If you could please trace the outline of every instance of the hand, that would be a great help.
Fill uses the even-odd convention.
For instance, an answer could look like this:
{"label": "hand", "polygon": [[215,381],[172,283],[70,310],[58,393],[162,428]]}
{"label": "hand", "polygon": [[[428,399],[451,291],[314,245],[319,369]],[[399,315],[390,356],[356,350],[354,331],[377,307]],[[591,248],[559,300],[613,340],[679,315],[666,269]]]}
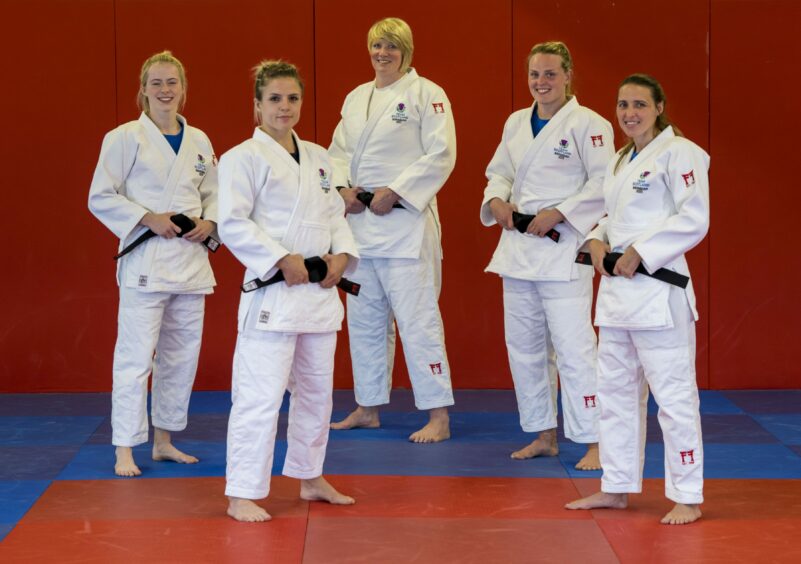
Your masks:
{"label": "hand", "polygon": [[209,237],[214,230],[216,226],[215,222],[195,217],[191,217],[195,224],[195,228],[183,235],[183,238],[191,242],[202,243]]}
{"label": "hand", "polygon": [[373,191],[374,196],[370,206],[372,212],[379,216],[388,214],[393,209],[392,206],[400,200],[400,196],[394,192],[391,188],[385,187],[380,187]]}
{"label": "hand", "polygon": [[588,246],[592,261],[593,266],[597,272],[603,276],[610,276],[610,274],[604,269],[603,262],[605,255],[612,251],[608,244],[598,239],[593,239],[589,241]]}
{"label": "hand", "polygon": [[554,208],[549,209],[544,209],[538,212],[535,217],[530,223],[527,229],[527,233],[540,237],[544,237],[548,231],[554,228],[555,225],[565,219],[564,215],[558,210]]}
{"label": "hand", "polygon": [[516,205],[511,204],[497,197],[492,199],[489,202],[490,209],[495,220],[503,229],[510,230],[515,229],[512,217],[512,212],[517,211]]}
{"label": "hand", "polygon": [[320,282],[320,286],[324,288],[332,288],[339,282],[348,264],[348,255],[344,254],[338,254],[334,255],[330,254],[326,254],[322,257],[327,265],[327,276]]}
{"label": "hand", "polygon": [[309,275],[304,263],[304,259],[302,255],[298,254],[290,254],[285,256],[275,264],[283,273],[287,286],[291,286],[309,283]]}
{"label": "hand", "polygon": [[175,215],[174,210],[162,213],[156,214],[149,212],[146,213],[139,222],[143,226],[147,227],[157,235],[169,239],[176,237],[182,230],[170,220],[171,215]]}
{"label": "hand", "polygon": [[346,213],[351,214],[358,214],[364,212],[366,206],[359,201],[356,196],[359,193],[365,191],[357,186],[356,188],[342,188],[339,192],[345,203]]}
{"label": "hand", "polygon": [[641,257],[634,247],[629,246],[617,262],[614,269],[614,274],[622,276],[626,278],[632,278],[634,275],[637,268],[641,262]]}

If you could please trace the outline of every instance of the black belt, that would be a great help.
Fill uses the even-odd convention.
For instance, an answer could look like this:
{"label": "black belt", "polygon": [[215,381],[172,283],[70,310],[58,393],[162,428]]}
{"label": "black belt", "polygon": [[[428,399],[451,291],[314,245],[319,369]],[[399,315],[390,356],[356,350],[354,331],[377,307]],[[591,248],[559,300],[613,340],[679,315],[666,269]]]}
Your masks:
{"label": "black belt", "polygon": [[[304,259],[304,264],[309,274],[309,282],[318,283],[322,281],[327,275],[327,263],[319,256]],[[283,272],[279,270],[274,276],[265,281],[257,278],[244,283],[241,287],[242,292],[246,293],[285,280]],[[342,290],[351,295],[358,296],[360,291],[360,284],[341,278],[337,285]]]}
{"label": "black belt", "polygon": [[[688,286],[689,277],[668,269],[661,268],[650,274],[640,262],[635,272],[642,274],[684,289]],[[605,255],[603,262],[604,269],[611,275],[614,276],[613,272],[615,265],[622,255],[622,253],[613,252]],[[584,252],[579,252],[575,261],[575,263],[592,266],[592,261],[590,253]]]}
{"label": "black belt", "polygon": [[[181,237],[195,228],[195,224],[193,220],[183,214],[178,214],[170,216],[170,221],[179,227],[182,231],[176,235]],[[123,249],[121,252],[113,257],[116,260],[129,253],[146,241],[156,235],[152,230],[148,229],[134,241]],[[220,245],[220,242],[210,236],[202,243],[212,252],[216,252]]]}
{"label": "black belt", "polygon": [[[524,214],[514,211],[513,210],[512,216],[514,227],[520,232],[525,234],[530,223],[537,216],[533,215]],[[552,229],[545,233],[545,236],[558,243],[560,238],[560,233],[554,229]]]}
{"label": "black belt", "polygon": [[[363,204],[368,208],[369,208],[372,201],[374,197],[374,193],[365,191],[357,193],[356,198]],[[405,209],[400,203],[396,203],[391,207],[396,208]]]}

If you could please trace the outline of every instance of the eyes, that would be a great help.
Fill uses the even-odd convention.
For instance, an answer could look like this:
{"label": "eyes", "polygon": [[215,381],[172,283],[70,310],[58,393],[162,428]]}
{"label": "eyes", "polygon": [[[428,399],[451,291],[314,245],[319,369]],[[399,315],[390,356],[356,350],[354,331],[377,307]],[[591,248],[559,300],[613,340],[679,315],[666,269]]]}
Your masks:
{"label": "eyes", "polygon": [[[552,80],[557,77],[557,73],[554,71],[545,71],[541,76],[548,80]],[[536,79],[540,77],[540,73],[537,71],[531,71],[529,75],[531,78]]]}
{"label": "eyes", "polygon": [[[153,87],[161,87],[164,82],[160,79],[153,79],[149,81],[149,85]],[[166,79],[166,85],[172,87],[173,87],[179,84],[179,79]]]}
{"label": "eyes", "polygon": [[[631,105],[632,108],[637,109],[643,109],[649,107],[649,105],[646,101],[640,100],[635,100]],[[625,100],[619,100],[617,105],[618,109],[625,109],[629,108],[629,103]]]}
{"label": "eyes", "polygon": [[[274,103],[280,103],[282,99],[282,96],[274,94],[267,97],[267,101]],[[301,96],[297,94],[291,94],[285,98],[291,103],[296,103],[301,100]]]}
{"label": "eyes", "polygon": [[391,43],[387,42],[388,43],[381,42],[376,42],[372,44],[372,49],[375,50],[379,50],[383,47],[387,50],[396,50],[399,48],[393,43]]}

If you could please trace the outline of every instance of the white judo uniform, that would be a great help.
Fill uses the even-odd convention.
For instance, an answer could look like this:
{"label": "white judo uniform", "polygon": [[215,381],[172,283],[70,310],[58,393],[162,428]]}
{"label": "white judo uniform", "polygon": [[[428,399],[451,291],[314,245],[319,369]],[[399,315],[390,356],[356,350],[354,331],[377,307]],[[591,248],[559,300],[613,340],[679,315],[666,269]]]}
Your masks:
{"label": "white judo uniform", "polygon": [[[636,273],[633,278],[603,277],[599,287],[595,323],[601,328],[598,360],[600,410],[600,455],[603,468],[602,491],[610,493],[636,493],[641,491],[646,431],[646,405],[649,386],[659,407],[658,419],[664,436],[666,497],[678,503],[697,504],[703,501],[703,450],[695,367],[695,322],[698,318],[692,280],[685,290]],[[628,153],[616,174],[611,161],[605,180],[604,195],[608,215],[588,237],[608,242],[613,251],[622,252],[631,245],[641,255],[643,265],[650,273],[662,267],[690,276],[684,254],[704,239],[709,223],[708,155],[694,143],[675,135],[669,126],[653,140],[631,161]]]}
{"label": "white judo uniform", "polygon": [[444,343],[444,331],[438,303],[441,286],[441,264],[440,227],[436,197],[455,165],[456,152],[455,129],[450,103],[443,89],[418,75],[413,68],[404,77],[386,88],[376,90],[372,82],[361,85],[347,95],[329,151],[334,169],[333,185],[360,187],[367,191],[386,186],[398,194],[404,209],[394,209],[381,217],[368,210],[347,216],[362,258],[352,279],[362,285],[359,297],[347,296],[348,324],[356,401],[360,406],[378,406],[389,402],[394,331],[391,318],[396,319],[404,347],[405,358],[418,409],[427,410],[453,404],[450,371]]}
{"label": "white judo uniform", "polygon": [[[340,330],[345,313],[336,288],[323,289],[317,282],[290,287],[281,282],[241,295],[238,318],[238,336],[233,366],[232,407],[228,429],[226,495],[249,499],[259,499],[268,496],[279,410],[286,388],[291,392],[287,452],[283,473],[294,478],[309,479],[321,476],[330,425],[336,331]],[[325,148],[295,138],[301,156],[299,165],[286,150],[259,128],[252,137],[224,154],[220,162],[220,216],[219,229],[222,240],[246,268],[245,281],[271,278],[278,270],[275,264],[287,254],[300,254],[306,257],[345,253],[350,256],[346,276],[358,265],[358,251],[344,216],[344,205],[331,184],[332,169]]]}
{"label": "white judo uniform", "polygon": [[579,443],[593,443],[598,441],[598,418],[595,369],[596,339],[591,322],[592,272],[575,264],[576,254],[586,236],[603,215],[602,183],[606,167],[614,152],[612,126],[595,112],[581,106],[573,96],[548,122],[535,138],[529,122],[536,105],[513,113],[506,122],[501,141],[486,171],[488,181],[480,212],[481,221],[486,227],[496,224],[489,203],[495,197],[516,205],[519,212],[532,215],[550,207],[558,210],[567,218],[554,228],[560,233],[560,242],[510,230],[502,230],[500,242],[486,270],[503,276],[505,336],[523,430],[531,433],[556,428],[555,384],[549,374],[547,341],[550,333],[561,382],[565,436]]}
{"label": "white judo uniform", "polygon": [[[205,294],[212,294],[215,283],[205,246],[178,238],[154,237],[120,259],[117,265],[117,279],[120,290],[118,333],[113,365],[112,413],[112,443],[116,446],[132,447],[148,441],[147,402],[148,375],[153,371],[151,422],[156,427],[170,431],[179,431],[186,428],[188,405],[197,367],[202,334]],[[217,178],[216,161],[210,141],[202,131],[188,125],[184,117],[177,116],[183,127],[183,139],[177,155],[150,117],[143,113],[138,120],[121,125],[106,135],[91,185],[88,202],[90,211],[119,238],[120,250],[148,229],[138,223],[147,212],[171,212],[217,221]]]}

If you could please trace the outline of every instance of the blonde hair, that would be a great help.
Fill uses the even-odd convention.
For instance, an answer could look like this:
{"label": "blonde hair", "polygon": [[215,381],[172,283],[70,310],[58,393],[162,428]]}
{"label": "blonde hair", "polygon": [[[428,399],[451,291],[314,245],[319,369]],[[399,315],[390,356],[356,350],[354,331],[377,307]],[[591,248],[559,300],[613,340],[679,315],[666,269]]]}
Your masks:
{"label": "blonde hair", "polygon": [[[549,41],[534,45],[530,51],[526,60],[526,64],[527,72],[532,58],[537,54],[546,54],[559,56],[562,60],[561,66],[564,72],[569,74],[573,69],[573,61],[569,50],[565,43],[558,41]],[[566,93],[568,97],[573,96],[572,81],[566,85]]]}
{"label": "blonde hair", "polygon": [[[683,133],[673,124],[667,115],[666,110],[667,100],[664,90],[659,82],[653,77],[649,75],[641,73],[635,73],[625,78],[619,85],[619,89],[626,85],[631,84],[643,87],[648,89],[655,104],[656,105],[662,104],[662,112],[656,116],[655,127],[659,133],[668,127],[672,125],[675,136],[684,137]],[[614,172],[616,173],[626,155],[634,145],[634,141],[630,139],[626,145],[618,151],[619,156],[614,168]]]}
{"label": "blonde hair", "polygon": [[143,63],[140,74],[140,88],[137,97],[137,106],[146,113],[150,111],[149,102],[144,92],[147,83],[149,70],[153,65],[161,63],[170,64],[177,68],[183,92],[180,104],[181,111],[186,103],[187,83],[185,71],[183,64],[168,50],[164,50],[151,56]]}
{"label": "blonde hair", "polygon": [[400,72],[405,73],[411,65],[414,48],[412,32],[408,24],[403,20],[399,18],[389,17],[378,21],[373,24],[367,34],[367,42],[368,52],[372,47],[373,43],[383,38],[397,46],[401,52],[401,59]]}

